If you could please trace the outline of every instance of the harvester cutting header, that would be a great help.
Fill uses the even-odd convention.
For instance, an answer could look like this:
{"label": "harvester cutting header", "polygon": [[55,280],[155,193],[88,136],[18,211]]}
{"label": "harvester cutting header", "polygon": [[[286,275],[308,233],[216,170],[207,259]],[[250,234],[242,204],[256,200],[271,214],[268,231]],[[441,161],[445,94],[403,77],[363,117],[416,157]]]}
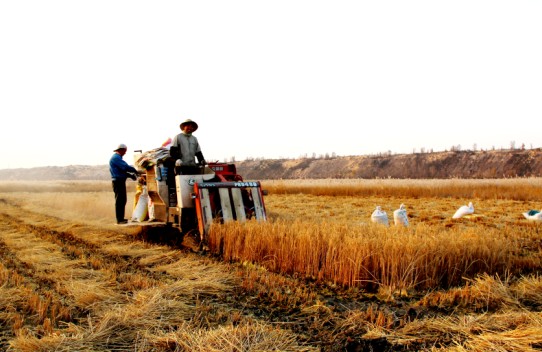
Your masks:
{"label": "harvester cutting header", "polygon": [[235,165],[230,163],[206,162],[200,149],[197,138],[191,134],[199,127],[194,121],[186,120],[179,126],[183,132],[177,135],[174,140],[168,140],[161,147],[145,152],[140,151],[135,157],[135,165],[142,175],[139,182],[146,187],[149,209],[153,210],[149,217],[149,224],[177,227],[181,231],[180,240],[188,233],[204,242],[210,226],[213,222],[239,221],[244,222],[250,219],[266,222],[267,218],[263,197],[264,192],[259,181],[244,181],[241,175],[237,174]]}

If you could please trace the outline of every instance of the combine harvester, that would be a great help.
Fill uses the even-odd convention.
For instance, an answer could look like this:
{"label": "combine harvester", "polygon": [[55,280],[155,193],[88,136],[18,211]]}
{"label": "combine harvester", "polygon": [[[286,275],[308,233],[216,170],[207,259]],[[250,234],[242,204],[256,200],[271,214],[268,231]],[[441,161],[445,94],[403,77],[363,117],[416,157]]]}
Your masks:
{"label": "combine harvester", "polygon": [[148,221],[139,221],[139,225],[152,228],[147,237],[152,240],[151,236],[163,236],[172,237],[173,242],[180,244],[187,235],[196,240],[201,250],[207,242],[208,231],[212,223],[223,223],[231,221],[245,222],[252,219],[259,221],[267,221],[267,216],[263,196],[267,193],[262,189],[260,181],[244,181],[241,175],[237,174],[235,164],[213,162],[199,168],[200,173],[192,175],[177,175],[174,171],[174,167],[166,167],[167,161],[163,162],[169,154],[165,148],[158,148],[135,156],[136,166],[142,172],[142,176],[148,195],[149,208],[153,210]]}

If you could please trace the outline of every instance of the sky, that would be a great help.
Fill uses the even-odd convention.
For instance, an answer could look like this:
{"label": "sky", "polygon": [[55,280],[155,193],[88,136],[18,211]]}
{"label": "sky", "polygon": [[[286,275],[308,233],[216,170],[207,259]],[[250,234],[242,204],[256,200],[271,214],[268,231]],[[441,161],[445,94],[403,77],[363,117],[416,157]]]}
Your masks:
{"label": "sky", "polygon": [[345,1],[297,0],[211,0],[207,1],[73,0],[0,0],[0,98],[2,169],[76,165],[106,165],[119,142],[127,144],[126,162],[133,164],[134,150],[152,150],[180,132],[179,124],[187,118],[198,122],[196,134],[207,161],[290,158],[330,155],[336,156],[413,153],[422,151],[471,150],[518,147],[537,148],[542,146],[539,124],[542,111],[542,1],[414,0]]}

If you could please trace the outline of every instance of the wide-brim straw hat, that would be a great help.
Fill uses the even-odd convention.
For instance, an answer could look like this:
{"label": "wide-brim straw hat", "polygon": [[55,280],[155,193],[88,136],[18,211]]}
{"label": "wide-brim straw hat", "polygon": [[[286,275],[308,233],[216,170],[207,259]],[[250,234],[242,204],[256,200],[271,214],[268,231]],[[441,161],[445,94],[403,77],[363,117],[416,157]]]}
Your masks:
{"label": "wide-brim straw hat", "polygon": [[184,126],[188,124],[192,124],[195,128],[194,129],[195,132],[198,128],[198,124],[194,121],[190,119],[186,119],[185,121],[180,124],[180,129],[183,130]]}

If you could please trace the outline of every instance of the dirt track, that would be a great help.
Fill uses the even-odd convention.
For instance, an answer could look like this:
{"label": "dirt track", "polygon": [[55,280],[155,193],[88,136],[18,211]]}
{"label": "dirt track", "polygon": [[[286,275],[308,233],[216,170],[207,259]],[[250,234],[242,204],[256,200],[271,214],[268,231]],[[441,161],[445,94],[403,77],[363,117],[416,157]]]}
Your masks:
{"label": "dirt track", "polygon": [[[203,276],[202,288],[192,282],[187,292],[193,294],[181,298],[186,308],[181,317],[196,315],[198,301],[209,299],[218,301],[219,297],[230,291],[234,278],[214,263],[212,270],[206,270],[213,276],[212,281],[197,271],[202,270],[209,266],[208,260],[178,249],[146,244],[134,239],[136,229],[125,228],[114,231],[65,222],[59,219],[35,213],[31,213],[3,200],[0,226],[1,230],[0,247],[2,270],[2,309],[4,313],[0,316],[2,329],[1,349],[6,349],[10,340],[21,334],[22,329],[38,337],[62,329],[68,322],[88,328],[90,317],[94,317],[96,324],[112,306],[125,306],[127,310],[133,302],[133,298],[145,290],[166,286],[180,280]],[[107,348],[133,349],[134,341],[128,336],[122,336],[120,345],[111,338]],[[164,266],[178,263],[168,271]],[[95,346],[99,349],[106,346]]]}

